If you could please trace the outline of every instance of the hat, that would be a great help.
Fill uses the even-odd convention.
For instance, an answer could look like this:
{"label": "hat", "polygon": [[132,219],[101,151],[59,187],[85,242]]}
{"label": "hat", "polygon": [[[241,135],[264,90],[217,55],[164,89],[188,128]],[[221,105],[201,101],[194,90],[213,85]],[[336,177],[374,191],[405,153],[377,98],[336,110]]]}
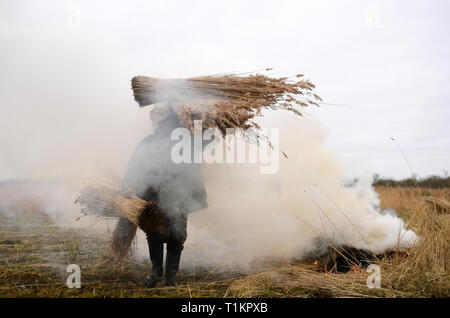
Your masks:
{"label": "hat", "polygon": [[155,122],[160,122],[167,118],[171,113],[172,111],[171,106],[170,108],[169,103],[165,102],[160,102],[158,103],[152,104],[153,108],[150,112],[150,116],[152,121]]}

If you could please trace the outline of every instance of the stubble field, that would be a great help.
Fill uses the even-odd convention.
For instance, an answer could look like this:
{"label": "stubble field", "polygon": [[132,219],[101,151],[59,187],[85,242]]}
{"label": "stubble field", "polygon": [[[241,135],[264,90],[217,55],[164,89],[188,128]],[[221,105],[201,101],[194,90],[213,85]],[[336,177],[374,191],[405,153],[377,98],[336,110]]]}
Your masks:
{"label": "stubble field", "polygon": [[[344,273],[331,270],[325,271],[313,260],[275,260],[256,265],[251,272],[181,271],[178,278],[178,287],[145,288],[141,283],[151,269],[151,264],[139,263],[130,257],[120,264],[108,260],[108,242],[111,234],[85,229],[62,228],[53,223],[40,204],[31,200],[18,203],[11,212],[0,211],[0,297],[446,297],[450,296],[449,253],[449,237],[450,214],[425,201],[426,197],[437,197],[450,200],[450,188],[436,189],[389,187],[375,187],[381,198],[382,209],[393,208],[420,237],[420,242],[410,250],[395,252],[375,260],[381,271],[381,288],[367,288],[367,279],[369,275],[363,265]],[[74,262],[81,267],[81,289],[69,289],[66,284],[67,277],[66,266]]]}

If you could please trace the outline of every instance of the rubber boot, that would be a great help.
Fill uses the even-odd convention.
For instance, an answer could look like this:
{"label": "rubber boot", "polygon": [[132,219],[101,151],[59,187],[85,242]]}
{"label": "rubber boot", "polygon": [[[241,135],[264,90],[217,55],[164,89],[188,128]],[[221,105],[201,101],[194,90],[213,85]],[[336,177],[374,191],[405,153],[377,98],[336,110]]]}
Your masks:
{"label": "rubber boot", "polygon": [[148,239],[148,243],[150,256],[150,259],[152,263],[152,271],[151,275],[147,277],[145,283],[147,287],[155,287],[158,283],[160,279],[163,275],[163,242],[156,239]]}
{"label": "rubber boot", "polygon": [[169,220],[169,238],[167,244],[166,269],[166,286],[176,286],[176,275],[179,268],[181,255],[187,235],[187,214],[179,213],[176,218]]}
{"label": "rubber boot", "polygon": [[183,248],[175,248],[169,249],[168,245],[166,260],[166,286],[175,286],[176,284],[176,275],[178,271],[179,267],[182,249]]}

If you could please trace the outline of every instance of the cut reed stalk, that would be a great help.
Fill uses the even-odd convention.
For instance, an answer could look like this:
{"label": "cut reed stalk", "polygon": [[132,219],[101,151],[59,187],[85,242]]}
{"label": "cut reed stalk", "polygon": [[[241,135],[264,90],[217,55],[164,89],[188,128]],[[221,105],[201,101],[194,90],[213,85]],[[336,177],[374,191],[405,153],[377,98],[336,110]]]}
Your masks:
{"label": "cut reed stalk", "polygon": [[[297,115],[302,115],[298,108],[312,105],[319,106],[318,102],[322,101],[318,95],[313,93],[314,85],[308,80],[289,81],[287,77],[274,78],[260,74],[245,76],[231,75],[222,76],[206,76],[183,79],[161,79],[143,76],[137,76],[132,79],[132,87],[135,99],[141,107],[159,102],[169,102],[180,117],[183,125],[194,132],[194,120],[202,120],[203,129],[216,128],[225,136],[227,128],[240,128],[254,137],[259,138],[260,126],[253,121],[255,116],[260,116],[263,109],[281,109],[290,111]],[[296,78],[300,78],[304,75],[298,74]]]}

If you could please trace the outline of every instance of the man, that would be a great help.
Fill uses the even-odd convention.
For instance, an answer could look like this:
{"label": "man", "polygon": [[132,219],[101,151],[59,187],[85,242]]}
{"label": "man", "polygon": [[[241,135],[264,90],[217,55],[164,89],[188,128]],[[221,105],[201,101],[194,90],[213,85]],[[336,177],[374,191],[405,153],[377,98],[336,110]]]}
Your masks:
{"label": "man", "polygon": [[146,233],[152,265],[152,273],[146,280],[146,286],[151,287],[156,286],[159,280],[163,275],[163,244],[167,243],[167,250],[165,272],[167,287],[176,285],[175,277],[178,271],[183,245],[187,236],[187,214],[207,207],[206,194],[200,164],[196,163],[183,163],[175,164],[171,158],[172,146],[179,141],[171,140],[171,132],[180,126],[180,118],[167,103],[160,103],[155,105],[150,114],[155,133],[146,137],[137,147],[130,161],[122,186],[123,191],[131,190],[140,198],[158,203],[168,214],[166,221],[157,231]]}

